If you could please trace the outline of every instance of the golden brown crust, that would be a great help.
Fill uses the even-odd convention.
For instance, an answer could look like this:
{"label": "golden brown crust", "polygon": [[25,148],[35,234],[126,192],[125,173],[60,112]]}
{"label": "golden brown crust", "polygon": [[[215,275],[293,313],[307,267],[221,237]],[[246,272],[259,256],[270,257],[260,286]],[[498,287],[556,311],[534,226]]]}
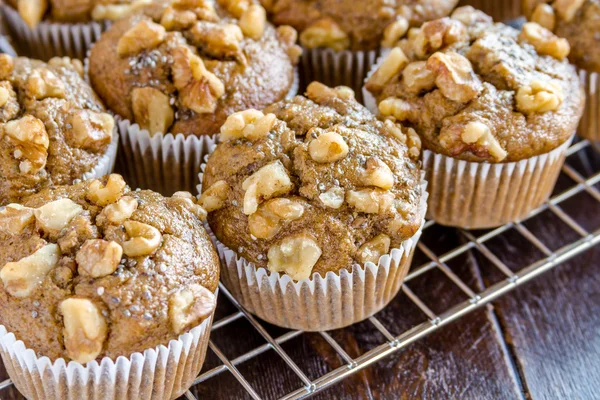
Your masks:
{"label": "golden brown crust", "polygon": [[[245,258],[259,266],[288,273],[295,280],[310,278],[314,272],[323,275],[370,261],[377,263],[379,256],[415,234],[422,221],[418,208],[421,196],[420,171],[417,160],[421,143],[415,143],[413,133],[395,124],[379,121],[354,99],[351,89],[345,88],[331,89],[313,82],[308,88],[307,98],[300,96],[271,105],[261,113],[256,110],[230,117],[221,131],[222,142],[210,157],[206,166],[203,183],[204,193],[199,202],[209,211],[209,223],[218,239]],[[360,247],[381,234],[386,237],[387,246],[374,246],[372,253]],[[285,249],[286,243],[299,254],[291,254]]]}
{"label": "golden brown crust", "polygon": [[[39,354],[55,359],[61,357],[85,362],[77,351],[93,349],[93,341],[84,348],[82,339],[69,337],[63,327],[68,310],[63,301],[67,299],[78,299],[91,303],[92,309],[98,311],[96,317],[106,325],[104,340],[98,340],[99,349],[89,360],[106,356],[114,358],[168,343],[183,331],[198,325],[205,316],[186,320],[184,326],[174,320],[172,303],[173,295],[198,284],[212,292],[216,290],[219,278],[219,261],[212,244],[197,216],[199,207],[182,195],[166,198],[149,191],[130,191],[118,176],[112,175],[100,181],[87,181],[75,185],[46,189],[23,200],[24,211],[8,207],[12,214],[1,213],[0,222],[15,221],[17,212],[32,212],[33,216],[16,231],[7,229],[5,224],[0,225],[0,277],[0,321],[19,339]],[[11,262],[23,263],[23,259],[48,246],[57,246],[56,261],[24,292],[25,285],[9,273]],[[141,224],[151,226],[147,230],[158,233],[158,242],[154,244],[151,235],[145,234],[147,241],[137,240]],[[57,212],[49,212],[56,199],[62,199]],[[77,323],[76,314],[70,312],[70,324]],[[66,210],[74,210],[65,217]],[[131,223],[140,225],[132,229]]]}
{"label": "golden brown crust", "polygon": [[[90,76],[92,84],[111,110],[125,118],[137,122],[143,128],[161,132],[182,133],[186,135],[215,135],[228,114],[248,108],[261,108],[286,96],[294,81],[294,64],[297,60],[295,32],[288,27],[276,29],[265,23],[263,33],[254,30],[257,25],[253,22],[247,28],[241,21],[226,16],[218,17],[216,9],[195,9],[166,7],[162,5],[145,9],[148,16],[138,15],[116,23],[95,45],[90,56]],[[134,93],[141,88],[154,88],[154,94],[138,96]]]}
{"label": "golden brown crust", "polygon": [[0,54],[0,204],[17,201],[20,197],[28,195],[52,185],[68,184],[93,169],[105,152],[112,139],[114,122],[91,89],[83,80],[81,62],[67,58],[51,60],[48,64],[24,58],[13,58]]}
{"label": "golden brown crust", "polygon": [[452,17],[429,22],[411,33],[390,55],[375,74],[367,81],[366,86],[377,98],[382,115],[391,116],[413,127],[421,137],[425,147],[437,153],[469,161],[506,162],[516,161],[549,152],[568,140],[575,131],[583,110],[585,97],[575,69],[567,61],[568,43],[535,23],[526,24],[522,32],[501,24],[493,24],[490,17],[469,7],[456,9]]}

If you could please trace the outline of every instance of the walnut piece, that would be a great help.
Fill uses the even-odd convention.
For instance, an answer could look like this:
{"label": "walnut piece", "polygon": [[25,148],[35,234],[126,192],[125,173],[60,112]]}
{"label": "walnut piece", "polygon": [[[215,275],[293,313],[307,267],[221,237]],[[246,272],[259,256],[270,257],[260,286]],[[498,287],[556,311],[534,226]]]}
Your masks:
{"label": "walnut piece", "polygon": [[33,209],[17,204],[7,204],[0,212],[0,232],[13,236],[21,234],[25,228],[35,220]]}
{"label": "walnut piece", "polygon": [[296,44],[298,38],[298,34],[296,30],[292,27],[288,25],[283,25],[278,27],[277,28],[277,34],[279,39],[287,48],[287,52],[293,64],[298,64],[300,57],[302,53],[302,48]]}
{"label": "walnut piece", "polygon": [[385,59],[380,66],[366,82],[366,86],[368,90],[377,93],[381,92],[385,85],[389,82],[405,68],[408,64],[409,60],[400,48],[396,47],[390,51],[389,55]]}
{"label": "walnut piece", "polygon": [[251,3],[251,0],[218,0],[218,3],[228,11],[233,17],[238,18],[242,17],[243,12],[247,10]]}
{"label": "walnut piece", "polygon": [[529,22],[524,25],[519,37],[521,39],[531,44],[539,54],[551,56],[559,60],[565,59],[570,54],[570,46],[568,41],[564,38],[560,38],[547,29],[534,22]]}
{"label": "walnut piece", "polygon": [[249,109],[243,111],[237,112],[230,115],[220,129],[221,134],[220,138],[222,142],[244,138],[254,142],[267,136],[275,124],[276,120],[276,116],[270,113],[265,115],[260,111],[253,109]]}
{"label": "walnut piece", "polygon": [[542,3],[537,6],[534,11],[531,17],[531,21],[536,23],[550,31],[554,31],[556,24],[556,16],[554,10],[552,6],[548,4]]}
{"label": "walnut piece", "polygon": [[426,67],[427,63],[424,61],[418,61],[408,64],[404,69],[402,75],[402,80],[406,88],[410,93],[419,94],[424,91],[431,91],[435,86],[436,75]]}
{"label": "walnut piece", "polygon": [[168,301],[168,314],[172,329],[177,334],[181,334],[187,329],[197,326],[212,314],[216,306],[216,297],[206,288],[198,284],[190,284],[190,285],[171,294]]}
{"label": "walnut piece", "polygon": [[349,152],[349,148],[343,137],[338,132],[324,132],[315,139],[310,142],[308,146],[308,150],[311,158],[318,163],[333,163],[346,157]]}
{"label": "walnut piece", "polygon": [[81,78],[84,76],[84,68],[83,64],[81,60],[69,58],[71,57],[54,57],[49,60],[48,64],[52,66],[65,68],[75,70]]}
{"label": "walnut piece", "polygon": [[116,203],[110,204],[103,209],[99,216],[99,217],[106,218],[107,221],[112,224],[119,225],[131,217],[138,206],[138,201],[134,198],[130,196],[124,196],[119,199]]}
{"label": "walnut piece", "polygon": [[188,29],[193,26],[197,22],[197,18],[196,14],[192,11],[188,10],[178,10],[170,6],[164,10],[161,18],[160,23],[165,29],[169,31],[176,30],[184,30]]}
{"label": "walnut piece", "polygon": [[33,30],[43,18],[45,14],[48,7],[48,0],[17,0],[17,8],[20,15],[27,25]]}
{"label": "walnut piece", "polygon": [[216,211],[224,207],[226,201],[229,196],[230,186],[225,180],[221,180],[216,182],[203,192],[199,200],[199,204],[208,212]]}
{"label": "walnut piece", "polygon": [[336,51],[341,51],[347,49],[350,45],[350,40],[347,34],[330,18],[325,18],[317,21],[304,30],[300,35],[300,43],[307,48],[314,48],[321,47],[330,48]]}
{"label": "walnut piece", "polygon": [[358,260],[363,264],[370,262],[377,265],[381,256],[388,254],[389,252],[391,241],[390,237],[384,234],[380,234],[372,239],[364,243],[358,250]]}
{"label": "walnut piece", "polygon": [[11,121],[4,125],[4,134],[13,141],[15,149],[14,154],[16,159],[20,160],[19,167],[20,172],[24,174],[36,174],[44,168],[46,164],[48,154],[49,138],[43,122],[40,120],[30,115],[26,115],[20,119]]}
{"label": "walnut piece", "polygon": [[63,81],[56,76],[53,72],[45,68],[39,68],[32,71],[27,78],[25,85],[25,91],[27,96],[38,100],[42,100],[46,98],[66,98],[66,89]]}
{"label": "walnut piece", "polygon": [[462,141],[468,144],[476,143],[478,145],[488,150],[489,154],[494,158],[496,162],[500,162],[506,158],[507,154],[506,150],[503,149],[497,139],[493,136],[490,128],[486,124],[479,122],[471,122],[466,125],[464,130],[461,135]]}
{"label": "walnut piece", "polygon": [[362,175],[362,184],[366,186],[375,186],[385,190],[391,189],[395,184],[394,176],[389,166],[376,157],[372,157],[367,160],[365,169]]}
{"label": "walnut piece", "polygon": [[7,103],[10,97],[10,93],[8,89],[0,86],[0,108],[4,107]]}
{"label": "walnut piece", "polygon": [[416,30],[414,36],[408,38],[410,47],[413,53],[419,58],[425,58],[429,55],[444,47],[466,39],[467,35],[465,26],[458,21],[448,18],[444,18],[424,23],[420,29]]}
{"label": "walnut piece", "polygon": [[455,10],[451,15],[451,19],[457,20],[461,22],[467,26],[471,26],[477,23],[482,23],[489,24],[493,23],[493,18],[481,11],[476,9],[471,6],[463,6],[455,9]]}
{"label": "walnut piece", "polygon": [[413,104],[401,99],[394,97],[390,97],[380,102],[378,108],[381,115],[385,117],[389,116],[393,117],[399,121],[405,121],[416,122],[418,115],[418,111]]}
{"label": "walnut piece", "polygon": [[382,43],[382,47],[389,48],[394,47],[399,40],[407,33],[409,26],[409,21],[405,18],[398,16],[396,20],[385,28]]}
{"label": "walnut piece", "polygon": [[141,88],[134,88],[131,93],[132,103],[132,109],[135,121],[141,128],[147,130],[152,136],[158,133],[166,134],[173,123],[175,114],[173,109],[170,104],[170,98],[159,90],[151,87],[145,87]]}
{"label": "walnut piece", "polygon": [[318,261],[322,253],[321,249],[313,238],[305,234],[297,234],[283,239],[278,245],[274,245],[269,248],[267,256],[268,258],[268,269],[273,272],[283,272],[290,276],[293,280],[298,281],[311,278],[313,267]]}
{"label": "walnut piece", "polygon": [[124,34],[119,40],[117,47],[117,52],[119,56],[123,57],[137,54],[144,50],[150,50],[160,45],[165,39],[166,35],[166,31],[164,27],[151,21],[146,20],[142,20],[126,32]]}
{"label": "walnut piece", "polygon": [[239,25],[244,35],[252,39],[257,40],[261,38],[264,32],[266,24],[266,10],[260,5],[256,4],[252,4],[241,14],[239,21]]}
{"label": "walnut piece", "polygon": [[232,24],[222,24],[204,21],[200,21],[193,26],[189,33],[192,42],[205,52],[216,57],[232,57],[237,56],[240,51],[240,43],[244,37],[243,31],[238,25]]}
{"label": "walnut piece", "polygon": [[551,82],[545,82],[538,80],[534,80],[527,86],[519,87],[516,97],[517,109],[525,114],[540,113],[557,110],[562,103],[564,96],[561,88],[557,83]]}
{"label": "walnut piece", "polygon": [[243,208],[244,214],[249,215],[255,213],[260,203],[277,196],[283,195],[288,193],[293,189],[293,185],[284,166],[281,161],[277,160],[262,167],[249,177],[245,179],[242,185],[243,190],[245,190]]}
{"label": "walnut piece", "polygon": [[568,22],[572,21],[576,14],[583,5],[586,0],[555,0],[553,4],[554,8],[555,8],[558,15],[563,21]]}
{"label": "walnut piece", "polygon": [[471,62],[465,57],[455,52],[446,52],[448,53],[437,52],[430,57],[427,61],[426,66],[436,77],[435,81],[437,86],[445,97],[453,101],[463,103],[467,103],[477,97],[483,88],[483,86],[479,78],[474,72]]}
{"label": "walnut piece", "polygon": [[7,80],[12,74],[14,67],[14,61],[12,57],[10,55],[6,54],[0,54],[0,80]]}
{"label": "walnut piece", "polygon": [[200,204],[196,204],[196,200],[192,194],[188,192],[181,191],[174,193],[168,201],[170,203],[180,205],[187,210],[193,214],[202,221],[205,221],[207,216],[207,212]]}
{"label": "walnut piece", "polygon": [[108,177],[106,185],[103,186],[99,180],[94,180],[89,186],[89,190],[86,198],[99,206],[105,206],[114,203],[122,197],[126,184],[121,175],[116,174],[112,174]]}
{"label": "walnut piece", "polygon": [[107,337],[107,324],[100,310],[91,300],[83,298],[70,298],[62,301],[59,308],[63,318],[64,330],[63,334],[64,338],[64,343],[68,356],[73,360],[82,364],[87,363],[96,359],[102,351],[103,345]]}
{"label": "walnut piece", "polygon": [[271,239],[276,236],[285,223],[299,219],[304,213],[304,206],[296,201],[284,198],[276,198],[268,201],[260,205],[255,213],[249,216],[248,221],[248,225],[250,233],[257,238],[262,239]]}
{"label": "walnut piece", "polygon": [[334,209],[339,209],[343,205],[345,197],[345,193],[344,189],[338,186],[334,186],[325,192],[320,194],[319,197],[320,201],[327,207]]}
{"label": "walnut piece", "polygon": [[114,118],[109,114],[96,112],[88,110],[80,110],[69,116],[68,120],[69,124],[65,132],[65,136],[68,143],[72,146],[94,152],[99,152],[105,149],[111,143],[114,127]]}
{"label": "walnut piece", "polygon": [[306,90],[306,96],[318,104],[322,104],[331,100],[336,99],[347,100],[354,99],[355,95],[354,91],[350,88],[345,86],[340,86],[333,88],[331,88],[319,82],[315,81],[309,84]]}
{"label": "walnut piece", "polygon": [[65,198],[50,202],[34,210],[35,217],[40,227],[47,233],[58,233],[68,226],[72,219],[78,215],[83,211],[82,207],[71,200],[72,199]]}
{"label": "walnut piece", "polygon": [[144,7],[152,3],[152,0],[136,0],[128,4],[98,4],[93,7],[91,14],[92,19],[97,21],[104,20],[116,21],[124,18],[130,15]]}
{"label": "walnut piece", "polygon": [[43,281],[48,273],[57,265],[60,255],[59,247],[55,244],[48,244],[36,251],[32,254],[18,261],[6,263],[0,272],[0,278],[4,285],[5,290],[12,296],[21,298],[28,297]]}
{"label": "walnut piece", "polygon": [[390,209],[394,199],[394,195],[390,192],[379,189],[371,190],[373,189],[362,189],[357,191],[353,190],[348,191],[346,195],[346,200],[349,205],[350,206],[360,212],[374,214],[384,213]]}
{"label": "walnut piece", "polygon": [[78,267],[79,274],[89,276],[93,278],[98,278],[112,274],[117,268],[121,260],[123,249],[119,244],[113,241],[108,241],[101,239],[91,239],[86,241],[76,255],[76,260]]}
{"label": "walnut piece", "polygon": [[162,238],[160,231],[151,225],[135,221],[126,221],[124,224],[125,230],[130,239],[125,242],[122,246],[124,254],[130,257],[146,256],[153,253],[160,245]]}

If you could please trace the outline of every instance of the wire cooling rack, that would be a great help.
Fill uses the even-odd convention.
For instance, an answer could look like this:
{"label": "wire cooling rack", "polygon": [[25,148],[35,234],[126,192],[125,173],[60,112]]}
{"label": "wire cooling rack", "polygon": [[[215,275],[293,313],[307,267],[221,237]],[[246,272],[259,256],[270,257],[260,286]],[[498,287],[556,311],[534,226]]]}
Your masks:
{"label": "wire cooling rack", "polygon": [[[600,228],[590,232],[579,222],[565,211],[562,204],[581,196],[587,196],[594,200],[589,213],[600,213],[600,163],[595,162],[596,170],[590,167],[589,156],[600,157],[600,147],[587,141],[580,141],[570,147],[565,165],[562,170],[561,179],[570,183],[564,188],[559,188],[552,198],[522,221],[505,225],[496,229],[482,232],[476,231],[454,230],[464,239],[463,244],[440,255],[431,250],[423,239],[418,246],[428,261],[412,268],[401,291],[423,314],[425,321],[397,335],[393,335],[375,315],[366,320],[385,340],[359,356],[352,358],[337,341],[327,332],[318,333],[343,361],[344,365],[325,373],[315,379],[311,379],[281,346],[305,333],[298,331],[287,331],[277,336],[271,334],[266,323],[260,321],[246,311],[231,295],[224,286],[220,287],[221,294],[238,310],[214,321],[212,329],[213,337],[209,344],[209,353],[213,352],[218,361],[215,367],[206,366],[196,380],[193,388],[182,397],[191,400],[200,398],[193,394],[204,385],[210,385],[212,380],[228,371],[242,387],[246,396],[253,399],[272,398],[261,397],[239,368],[268,351],[274,351],[284,364],[301,383],[294,391],[273,398],[288,399],[304,399],[334,385],[420,339],[499,297],[567,260],[600,243]],[[466,300],[447,305],[446,310],[437,314],[409,288],[414,279],[437,270],[444,275],[466,296]],[[502,279],[483,290],[476,293],[448,264],[470,251],[477,251],[502,275]],[[528,265],[510,268],[485,244],[510,230],[514,231],[536,248],[541,257]],[[216,344],[215,336],[227,329],[235,329],[234,324],[245,319],[265,342],[234,358],[228,358],[222,348]],[[567,225],[577,239],[570,241],[562,247],[552,251],[526,225],[527,221],[542,214],[547,213],[543,218],[554,218]],[[0,398],[7,398],[1,394],[13,384],[9,379],[0,383]],[[433,220],[425,223],[425,232],[437,224]],[[585,172],[574,164],[580,165],[582,160],[589,165]],[[265,365],[264,368],[279,368],[279,363],[277,367]]]}

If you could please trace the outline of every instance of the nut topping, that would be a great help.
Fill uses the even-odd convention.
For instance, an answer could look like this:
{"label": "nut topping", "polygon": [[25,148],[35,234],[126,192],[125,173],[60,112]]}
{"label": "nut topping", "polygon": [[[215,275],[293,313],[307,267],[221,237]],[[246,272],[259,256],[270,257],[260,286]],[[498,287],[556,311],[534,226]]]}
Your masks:
{"label": "nut topping", "polygon": [[266,116],[260,111],[253,109],[237,112],[230,115],[220,129],[221,135],[221,141],[234,140],[244,138],[253,141],[259,140],[267,136],[275,124],[276,118],[275,114],[267,114]]}
{"label": "nut topping", "polygon": [[169,203],[181,205],[184,208],[189,211],[202,221],[206,220],[207,215],[207,211],[202,207],[198,204],[196,204],[195,199],[192,194],[188,192],[180,191],[173,194],[171,198],[167,200]]}
{"label": "nut topping", "polygon": [[59,232],[68,226],[72,219],[78,215],[83,211],[82,207],[71,200],[72,199],[65,198],[50,202],[34,210],[35,217],[40,227],[47,233]]}
{"label": "nut topping", "polygon": [[225,180],[221,180],[216,182],[206,190],[202,194],[199,200],[199,204],[208,212],[216,211],[224,206],[229,194],[230,188],[229,184]]}
{"label": "nut topping", "polygon": [[427,63],[424,61],[417,61],[409,64],[405,67],[402,76],[402,78],[404,85],[410,93],[418,94],[424,91],[431,91],[435,86],[436,75],[426,68]]}
{"label": "nut topping", "polygon": [[346,49],[350,46],[350,40],[347,34],[331,19],[325,18],[317,21],[306,29],[300,34],[300,43],[307,48],[311,48],[324,47],[331,48],[336,51],[340,51]]}
{"label": "nut topping", "polygon": [[106,184],[104,187],[99,180],[95,180],[90,184],[87,199],[99,206],[106,206],[115,202],[120,199],[126,186],[125,182],[121,176],[117,174],[110,174]]}
{"label": "nut topping", "polygon": [[286,194],[293,189],[293,185],[284,166],[281,161],[277,160],[262,167],[252,175],[244,180],[242,187],[245,191],[243,209],[244,214],[249,215],[255,213],[260,203],[274,197]]}
{"label": "nut topping", "polygon": [[418,57],[422,59],[442,48],[448,46],[461,40],[467,36],[466,30],[464,25],[458,21],[446,18],[436,20],[427,22],[423,24],[421,28],[417,30],[415,34],[409,37],[409,44],[413,53]]}
{"label": "nut topping", "polygon": [[366,83],[367,89],[378,94],[388,82],[395,76],[400,73],[409,62],[408,58],[400,48],[397,47],[392,49],[381,65],[369,79]]}
{"label": "nut topping", "polygon": [[160,23],[165,29],[169,31],[176,30],[185,30],[191,28],[197,20],[197,16],[193,11],[187,10],[177,10],[169,6],[165,10],[161,18]]}
{"label": "nut topping", "polygon": [[152,254],[160,245],[162,238],[160,231],[154,227],[147,224],[135,221],[126,221],[124,225],[126,232],[130,239],[124,243],[122,246],[124,254],[130,257],[137,257]]}
{"label": "nut topping", "polygon": [[508,154],[501,146],[497,139],[493,136],[489,127],[481,122],[471,122],[466,125],[461,137],[462,141],[468,144],[476,144],[488,150],[489,154],[494,158],[496,162],[500,162],[505,159]]}
{"label": "nut topping", "polygon": [[437,52],[428,59],[426,66],[436,77],[435,81],[437,86],[445,97],[456,102],[467,103],[478,96],[482,89],[482,84],[478,76],[474,73],[473,68],[469,60],[463,56],[454,52],[446,52],[448,53]]}
{"label": "nut topping", "polygon": [[340,187],[336,186],[331,188],[325,192],[320,194],[319,197],[320,201],[326,206],[330,208],[337,209],[343,205],[345,197],[345,191]]}
{"label": "nut topping", "polygon": [[395,46],[398,41],[407,33],[409,26],[409,21],[405,18],[399,16],[394,22],[387,26],[384,32],[384,36],[382,42],[382,47],[390,48]]}
{"label": "nut topping", "polygon": [[105,217],[107,221],[112,224],[119,225],[131,217],[138,206],[138,201],[134,198],[130,196],[125,196],[121,198],[115,203],[110,204],[103,209],[99,216]]}
{"label": "nut topping", "polygon": [[555,8],[558,15],[563,21],[568,22],[572,21],[576,14],[583,5],[586,0],[555,0],[553,4],[554,8]]}
{"label": "nut topping", "polygon": [[219,24],[211,22],[201,21],[194,25],[189,34],[190,38],[194,45],[198,46],[204,52],[217,57],[232,57],[237,56],[240,51],[240,42],[243,40],[244,36],[239,26],[232,24]]}
{"label": "nut topping", "polygon": [[239,25],[244,35],[253,39],[257,40],[261,38],[264,32],[266,23],[266,10],[260,5],[256,4],[252,4],[243,12],[239,20]]}
{"label": "nut topping", "polygon": [[530,22],[525,24],[519,37],[520,39],[532,44],[538,53],[544,55],[549,55],[559,60],[562,60],[566,58],[570,52],[570,46],[568,41],[564,38],[560,38],[547,29],[534,22]]}
{"label": "nut topping", "polygon": [[92,19],[97,21],[104,20],[116,21],[130,15],[147,5],[152,3],[152,0],[136,0],[128,4],[97,4],[92,10],[91,15]]}
{"label": "nut topping", "polygon": [[120,39],[117,45],[117,49],[118,55],[122,57],[134,55],[139,53],[143,50],[150,50],[161,44],[165,39],[166,35],[166,31],[164,27],[151,21],[146,20],[142,20],[133,27],[128,30]]}
{"label": "nut topping", "polygon": [[173,331],[178,334],[182,333],[187,329],[198,325],[212,314],[216,306],[216,296],[203,286],[196,284],[192,284],[187,287],[174,292],[169,298],[169,318]]}
{"label": "nut topping", "polygon": [[557,84],[553,82],[544,82],[537,80],[533,80],[529,86],[520,87],[516,94],[517,109],[525,114],[540,113],[557,110],[563,102],[563,93],[561,87]]}
{"label": "nut topping", "polygon": [[12,57],[10,55],[6,54],[0,54],[0,80],[7,80],[11,75],[13,71],[14,67],[14,61]]}
{"label": "nut topping", "polygon": [[114,126],[114,119],[110,114],[97,112],[86,110],[80,110],[68,118],[69,124],[65,133],[66,139],[70,145],[83,149],[95,152],[100,152],[111,143]]}
{"label": "nut topping", "polygon": [[66,94],[66,89],[64,83],[52,72],[44,68],[33,70],[30,75],[29,75],[25,84],[26,95],[37,100],[41,100],[52,97],[55,98],[65,98]]}
{"label": "nut topping", "polygon": [[415,122],[418,115],[418,112],[412,104],[402,99],[397,98],[393,97],[389,97],[381,102],[378,107],[379,111],[382,116],[389,116],[393,117],[399,121],[408,121]]}
{"label": "nut topping", "polygon": [[170,104],[170,98],[157,89],[149,87],[135,88],[131,92],[132,100],[132,110],[134,115],[135,121],[139,125],[141,129],[147,129],[152,136],[158,133],[166,134],[173,123],[175,114]]}
{"label": "nut topping", "polygon": [[16,262],[10,262],[4,265],[0,273],[0,278],[4,285],[5,290],[12,296],[21,298],[27,297],[42,283],[49,271],[53,269],[58,263],[60,255],[59,247],[55,244],[48,244],[34,252],[34,253]]}
{"label": "nut topping", "polygon": [[19,204],[9,204],[0,211],[0,232],[8,234],[12,236],[21,234],[25,228],[34,221],[34,210]]}
{"label": "nut topping", "polygon": [[331,88],[319,82],[315,81],[309,84],[306,91],[306,96],[310,99],[319,104],[322,104],[337,98],[345,100],[354,99],[355,93],[351,88],[344,86],[340,86],[333,88]]}
{"label": "nut topping", "polygon": [[312,270],[314,266],[318,261],[322,253],[320,248],[313,238],[305,234],[300,234],[284,238],[280,244],[271,246],[268,252],[268,269],[273,272],[283,272],[290,276],[292,279],[297,281],[311,278]]}
{"label": "nut topping", "polygon": [[20,15],[29,28],[34,29],[42,19],[48,7],[48,0],[17,0],[17,8]]}
{"label": "nut topping", "polygon": [[315,139],[311,141],[308,147],[310,157],[315,161],[319,163],[332,163],[345,158],[348,154],[349,148],[344,139],[338,132],[324,132]]}
{"label": "nut topping", "polygon": [[228,11],[234,17],[239,19],[242,16],[243,12],[247,10],[251,3],[251,0],[218,0],[218,3]]}
{"label": "nut topping", "polygon": [[362,183],[366,186],[375,186],[387,190],[391,189],[394,184],[394,176],[389,166],[377,158],[371,157],[366,161],[366,169],[363,174],[362,179]]}
{"label": "nut topping", "polygon": [[262,239],[270,239],[277,235],[284,223],[301,218],[304,213],[304,206],[296,201],[284,198],[276,198],[268,201],[260,205],[255,213],[249,216],[248,223],[250,233],[257,238]]}
{"label": "nut topping", "polygon": [[376,265],[377,265],[381,256],[388,254],[389,252],[391,241],[390,237],[384,234],[380,234],[375,237],[369,241],[363,244],[358,250],[358,258],[361,263],[366,264],[368,261]]}
{"label": "nut topping", "polygon": [[24,174],[36,174],[45,167],[48,155],[47,150],[49,146],[49,138],[44,125],[42,121],[30,115],[26,115],[20,119],[10,121],[4,125],[4,134],[12,140],[13,144],[16,149],[14,153],[17,160],[22,160],[19,164],[20,172]]}
{"label": "nut topping", "polygon": [[119,244],[113,241],[108,241],[100,239],[92,239],[86,241],[76,255],[76,261],[78,265],[78,270],[80,274],[89,276],[93,278],[98,278],[112,274],[117,268],[121,260],[123,249]]}
{"label": "nut topping", "polygon": [[537,5],[531,17],[531,21],[536,23],[550,31],[554,31],[556,24],[556,18],[553,7],[548,4],[543,3]]}
{"label": "nut topping", "polygon": [[64,343],[67,353],[71,359],[82,364],[95,360],[101,352],[107,336],[107,324],[101,312],[98,308],[91,300],[82,298],[70,298],[61,302],[60,307],[60,312],[63,316],[64,330]]}
{"label": "nut topping", "polygon": [[10,97],[10,94],[7,88],[0,86],[0,108],[4,107],[8,101]]}
{"label": "nut topping", "polygon": [[347,192],[346,199],[348,204],[359,212],[374,214],[383,213],[387,211],[391,208],[394,199],[394,195],[387,191],[383,191],[379,189],[374,190],[368,189],[363,189],[358,191],[351,190]]}

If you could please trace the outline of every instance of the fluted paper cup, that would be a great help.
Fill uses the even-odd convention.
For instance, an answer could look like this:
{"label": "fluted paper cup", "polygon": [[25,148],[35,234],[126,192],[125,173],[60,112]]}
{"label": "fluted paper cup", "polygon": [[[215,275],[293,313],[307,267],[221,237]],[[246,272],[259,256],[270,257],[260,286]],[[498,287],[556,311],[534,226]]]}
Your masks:
{"label": "fluted paper cup", "polygon": [[202,367],[205,358],[214,313],[201,324],[165,345],[132,354],[128,357],[119,357],[115,360],[105,357],[99,362],[93,361],[85,365],[75,362],[68,362],[63,358],[52,361],[47,357],[36,355],[35,351],[28,348],[2,325],[0,325],[0,354],[11,379],[19,391],[30,400],[53,400],[76,399],[99,400],[158,400],[175,399],[184,394],[194,382]]}
{"label": "fluted paper cup", "polygon": [[586,96],[587,97],[584,112],[578,131],[579,136],[594,142],[600,142],[600,74],[586,71],[581,69],[579,72],[580,78],[585,88]]}
{"label": "fluted paper cup", "polygon": [[82,178],[83,180],[100,178],[113,172],[115,166],[119,140],[119,135],[115,132],[113,135],[112,140],[103,156],[101,156],[98,162],[94,168],[90,171],[84,174]]}
{"label": "fluted paper cup", "polygon": [[42,21],[33,29],[26,24],[16,10],[5,4],[0,4],[0,10],[5,19],[7,30],[13,41],[19,55],[46,61],[55,56],[66,56],[83,60],[87,51],[91,46],[110,25],[109,21],[83,23],[62,23]]}
{"label": "fluted paper cup", "polygon": [[[421,187],[422,195],[419,210],[423,218],[420,228],[410,239],[406,240],[397,248],[390,249],[389,253],[381,257],[376,265],[370,261],[363,265],[355,264],[349,269],[342,269],[338,273],[328,272],[324,278],[316,272],[310,279],[295,281],[288,275],[271,272],[245,259],[219,241],[206,223],[207,230],[214,242],[221,260],[221,279],[230,292],[249,312],[270,323],[284,328],[308,331],[322,331],[342,328],[364,320],[382,310],[398,293],[410,267],[416,246],[421,235],[427,206],[427,181],[422,177]],[[200,184],[197,191],[203,192]]]}
{"label": "fluted paper cup", "polygon": [[459,7],[469,5],[488,14],[497,22],[505,22],[517,18],[521,15],[521,6],[522,0],[461,0],[459,3]]}

